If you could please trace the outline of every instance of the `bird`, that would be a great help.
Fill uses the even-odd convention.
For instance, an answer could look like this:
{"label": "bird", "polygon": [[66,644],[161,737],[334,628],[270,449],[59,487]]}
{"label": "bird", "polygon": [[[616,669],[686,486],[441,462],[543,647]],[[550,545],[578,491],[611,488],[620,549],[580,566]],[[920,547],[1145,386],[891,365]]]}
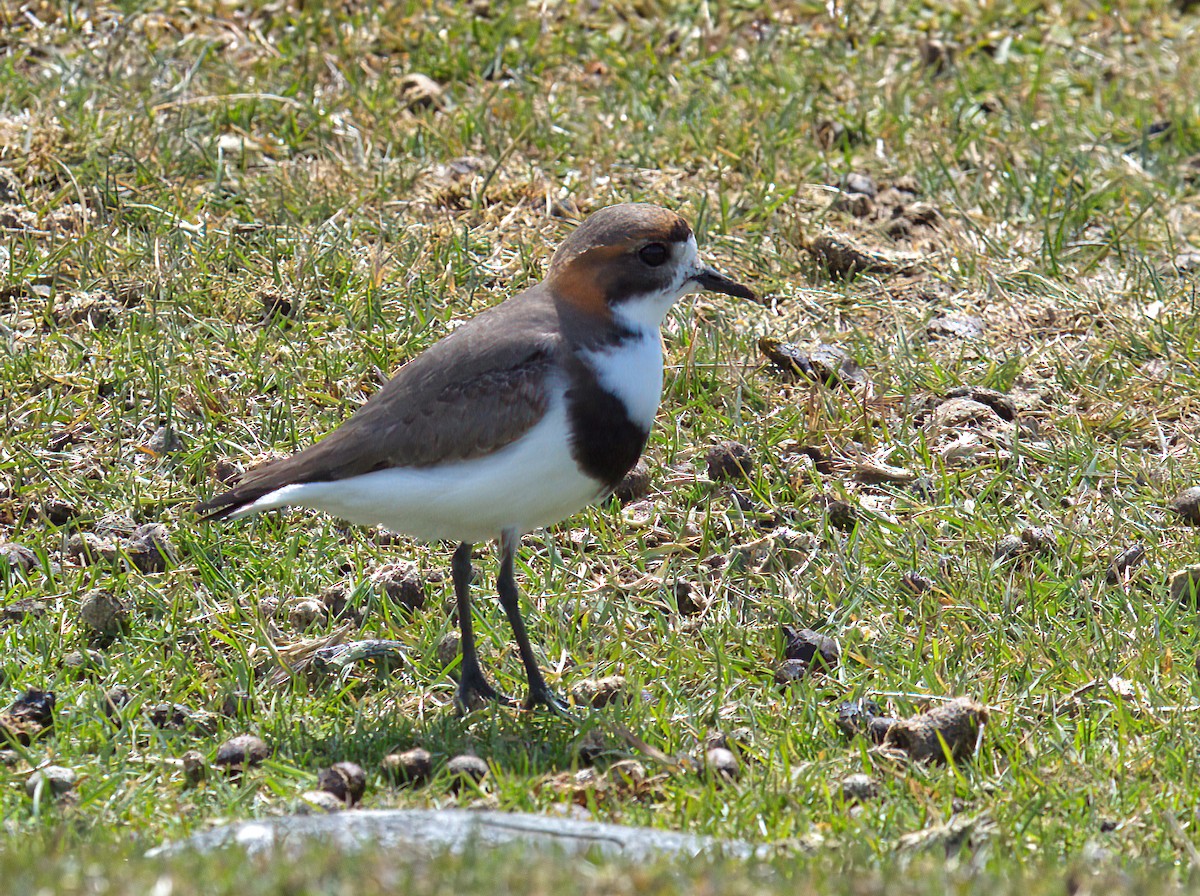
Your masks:
{"label": "bird", "polygon": [[488,682],[476,650],[471,603],[474,545],[495,539],[500,563],[496,589],[519,650],[529,688],[523,705],[570,715],[569,705],[550,689],[539,667],[521,613],[513,561],[522,536],[566,518],[609,496],[640,458],[659,408],[663,382],[662,324],[670,308],[686,294],[704,290],[755,301],[755,291],[699,262],[696,238],[687,222],[675,212],[652,204],[626,203],[598,209],[569,233],[552,255],[543,280],[470,318],[398,369],[394,376],[330,434],[290,456],[248,470],[227,491],[197,503],[196,510],[209,520],[236,519],[283,507],[313,508],[355,524],[379,527],[424,541],[457,543],[450,563],[462,644],[455,701],[463,713],[490,702],[520,706]]}

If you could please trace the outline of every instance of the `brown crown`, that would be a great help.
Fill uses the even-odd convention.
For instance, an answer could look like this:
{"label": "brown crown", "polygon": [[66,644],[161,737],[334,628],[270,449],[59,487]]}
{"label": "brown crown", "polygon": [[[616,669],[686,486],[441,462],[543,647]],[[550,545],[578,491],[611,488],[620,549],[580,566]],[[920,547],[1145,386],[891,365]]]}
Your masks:
{"label": "brown crown", "polygon": [[653,241],[672,242],[685,242],[691,234],[691,229],[687,222],[670,210],[649,204],[628,203],[606,207],[592,214],[567,237],[552,256],[550,270],[567,265],[574,259],[594,249],[611,247],[625,249]]}
{"label": "brown crown", "polygon": [[553,293],[585,313],[600,319],[609,319],[611,306],[638,294],[665,287],[675,274],[671,269],[648,269],[637,260],[636,251],[650,242],[676,243],[686,241],[691,235],[691,228],[682,218],[667,209],[647,204],[622,204],[601,209],[589,217],[564,240],[552,257],[546,283]]}

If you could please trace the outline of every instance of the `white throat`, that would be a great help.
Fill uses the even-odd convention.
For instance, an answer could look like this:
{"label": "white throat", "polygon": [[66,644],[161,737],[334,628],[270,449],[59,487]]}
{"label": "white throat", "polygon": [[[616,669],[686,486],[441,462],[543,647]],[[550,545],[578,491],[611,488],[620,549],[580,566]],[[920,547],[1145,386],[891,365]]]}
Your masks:
{"label": "white throat", "polygon": [[620,399],[631,421],[647,432],[651,429],[661,400],[663,380],[663,354],[660,333],[656,328],[634,328],[636,334],[613,346],[581,353],[603,388]]}
{"label": "white throat", "polygon": [[670,284],[661,290],[636,296],[611,306],[615,322],[633,333],[617,345],[582,353],[604,388],[622,401],[631,420],[648,432],[652,427],[661,399],[663,380],[663,353],[660,331],[664,318],[674,304],[685,295],[700,288],[693,278],[699,273],[697,245],[694,236],[678,247],[672,260],[675,273]]}

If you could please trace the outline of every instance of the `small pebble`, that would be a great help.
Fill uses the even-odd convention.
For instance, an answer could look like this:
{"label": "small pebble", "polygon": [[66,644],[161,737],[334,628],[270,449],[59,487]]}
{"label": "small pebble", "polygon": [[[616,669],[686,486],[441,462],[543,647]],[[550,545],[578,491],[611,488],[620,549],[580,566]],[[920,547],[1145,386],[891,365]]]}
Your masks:
{"label": "small pebble", "polygon": [[807,677],[810,671],[810,664],[804,660],[796,659],[787,659],[777,668],[774,674],[775,682],[782,687]]}
{"label": "small pebble", "polygon": [[841,791],[842,799],[847,803],[865,802],[876,797],[880,791],[878,785],[868,774],[857,773],[846,776],[841,782]]}
{"label": "small pebble", "polygon": [[934,584],[931,579],[912,570],[904,572],[901,578],[901,587],[904,592],[914,596],[918,596],[927,592],[932,589]]}
{"label": "small pebble", "polygon": [[38,564],[37,556],[33,550],[24,545],[11,542],[0,543],[0,573],[12,570],[20,572],[28,572]]}
{"label": "small pebble", "polygon": [[168,567],[176,561],[177,555],[166,527],[155,522],[137,527],[124,542],[123,547],[125,554],[134,567],[144,573],[158,573],[166,571]]}
{"label": "small pebble", "polygon": [[300,794],[294,806],[294,810],[298,815],[329,814],[338,812],[346,808],[348,804],[332,792],[322,789],[306,791]]}
{"label": "small pebble", "polygon": [[1169,597],[1171,601],[1180,603],[1189,608],[1195,608],[1200,605],[1200,565],[1193,565],[1172,573],[1169,578]]}
{"label": "small pebble", "polygon": [[432,756],[427,750],[418,747],[385,756],[381,763],[381,769],[388,778],[399,784],[423,784],[432,777]]}
{"label": "small pebble", "polygon": [[366,776],[364,770],[357,764],[350,762],[339,762],[328,768],[320,770],[318,774],[318,788],[331,794],[347,805],[353,806],[361,800],[365,792]]}
{"label": "small pebble", "polygon": [[1183,522],[1193,525],[1200,525],[1200,486],[1185,489],[1169,502],[1168,508],[1179,516]]}
{"label": "small pebble", "polygon": [[37,770],[26,781],[25,788],[27,795],[31,798],[36,798],[40,791],[43,795],[47,793],[56,798],[62,797],[73,789],[77,783],[78,777],[75,771],[66,767],[51,765]]}
{"label": "small pebble", "polygon": [[649,494],[651,481],[650,470],[644,458],[638,460],[634,467],[629,471],[615,489],[613,494],[622,505],[643,499]]}
{"label": "small pebble", "polygon": [[740,776],[740,767],[736,758],[732,751],[718,747],[707,750],[705,754],[704,769],[713,780],[724,781],[730,781],[737,780]]}
{"label": "small pebble", "polygon": [[877,197],[877,186],[875,180],[868,174],[861,172],[852,172],[845,177],[843,184],[844,190],[849,193],[865,195],[873,199]]}
{"label": "small pebble", "polygon": [[571,688],[571,698],[576,704],[600,708],[613,704],[619,704],[624,701],[627,689],[627,681],[623,676],[615,675],[597,679],[589,679],[581,681]]}
{"label": "small pebble", "polygon": [[841,702],[838,706],[835,723],[841,732],[848,737],[853,737],[868,732],[871,720],[882,715],[882,709],[875,701],[868,699],[859,699]]}
{"label": "small pebble", "polygon": [[381,566],[372,573],[371,580],[372,584],[382,589],[385,595],[394,603],[410,612],[422,609],[425,605],[427,599],[425,582],[416,563],[409,561],[399,561]]}
{"label": "small pebble", "polygon": [[237,771],[250,766],[257,765],[264,761],[270,754],[269,748],[265,741],[255,735],[243,734],[235,737],[227,741],[218,748],[215,760],[216,765],[232,771]]}
{"label": "small pebble", "polygon": [[297,631],[305,631],[315,626],[324,624],[327,620],[327,612],[326,607],[321,601],[310,598],[298,598],[288,602],[288,620],[291,627]]}
{"label": "small pebble", "polygon": [[129,611],[121,599],[115,595],[105,591],[96,590],[88,593],[81,601],[79,613],[83,623],[96,634],[105,637],[114,636],[127,628],[129,620]]}
{"label": "small pebble", "polygon": [[446,770],[451,777],[450,788],[452,792],[459,792],[468,781],[478,785],[488,775],[488,767],[485,761],[479,757],[471,754],[462,754],[453,758],[447,763]]}
{"label": "small pebble", "polygon": [[836,640],[809,629],[800,629],[784,623],[781,627],[785,640],[785,658],[791,660],[801,660],[814,667],[814,670],[830,670],[837,666],[840,658],[840,646]]}
{"label": "small pebble", "polygon": [[186,782],[191,786],[195,786],[204,780],[207,775],[207,763],[203,754],[196,750],[189,750],[181,756],[183,770]]}
{"label": "small pebble", "polygon": [[705,458],[706,467],[709,478],[715,481],[730,480],[747,480],[753,475],[755,467],[754,460],[748,448],[742,444],[731,440],[714,446],[707,451]]}

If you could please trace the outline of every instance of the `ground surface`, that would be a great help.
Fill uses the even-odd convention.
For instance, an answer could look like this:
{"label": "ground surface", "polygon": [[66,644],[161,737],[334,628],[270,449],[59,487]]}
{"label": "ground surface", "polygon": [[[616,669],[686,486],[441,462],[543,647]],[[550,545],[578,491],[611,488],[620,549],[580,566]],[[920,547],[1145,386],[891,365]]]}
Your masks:
{"label": "ground surface", "polygon": [[[478,4],[190,9],[99,4],[85,13],[46,3],[0,3],[0,541],[9,543],[0,621],[0,708],[36,687],[57,698],[0,716],[11,743],[0,772],[6,876],[74,892],[238,886],[248,893],[392,886],[471,892],[537,879],[534,891],[883,889],[902,875],[909,890],[1034,889],[1023,864],[1064,866],[1076,886],[1183,883],[1196,860],[1198,689],[1195,588],[1173,574],[1198,561],[1194,504],[1170,502],[1200,480],[1197,339],[1200,17],[1176,4]],[[671,205],[692,221],[707,259],[768,297],[761,307],[704,296],[682,303],[665,328],[669,373],[644,499],[605,504],[526,542],[518,569],[551,682],[565,692],[613,675],[621,698],[573,723],[491,709],[458,719],[450,710],[448,553],[298,513],[223,527],[199,523],[189,508],[237,469],[325,434],[393,370],[465,317],[539,278],[551,249],[587,211],[630,198]],[[151,844],[216,822],[290,810],[335,761],[365,770],[364,806],[473,806],[579,815],[777,844],[777,865],[634,869],[456,859],[408,866],[394,856],[282,866],[125,863],[105,843]],[[842,701],[872,699],[883,716],[906,718],[960,695],[983,705],[943,750],[849,736],[836,724]],[[523,677],[501,613],[485,598],[479,609],[483,656],[505,690],[520,691]],[[833,669],[783,665],[786,623],[837,640]],[[408,787],[383,774],[384,757],[417,746],[431,753],[433,781]],[[236,777],[218,765],[218,746],[244,732],[262,737],[268,758]],[[753,468],[745,481],[712,481],[706,454],[726,439],[745,445]],[[387,638],[394,662],[320,663],[320,647]],[[487,761],[485,781],[455,790],[446,760],[467,751]],[[706,748],[720,738],[734,751],[737,779],[702,773]],[[63,797],[27,783],[47,763],[75,772]],[[817,347],[816,378],[766,358]],[[844,778],[870,775],[863,800],[845,798]]]}

